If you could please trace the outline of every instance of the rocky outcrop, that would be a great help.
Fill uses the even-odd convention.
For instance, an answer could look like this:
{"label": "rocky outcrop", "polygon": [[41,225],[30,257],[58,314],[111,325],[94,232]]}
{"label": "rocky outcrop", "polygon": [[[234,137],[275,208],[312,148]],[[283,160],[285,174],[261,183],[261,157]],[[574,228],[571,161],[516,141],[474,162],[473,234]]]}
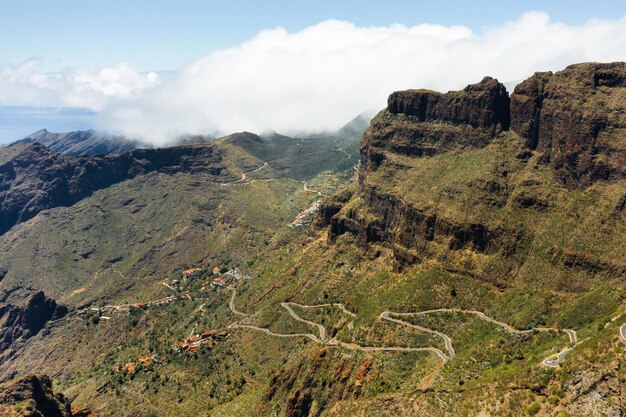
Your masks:
{"label": "rocky outcrop", "polygon": [[[270,379],[268,389],[264,397],[264,404],[278,403],[279,407],[284,409],[284,415],[291,417],[301,417],[325,414],[328,410],[327,405],[350,399],[360,398],[375,380],[378,374],[376,359],[370,355],[360,359],[356,359],[342,355],[337,351],[329,351],[324,348],[316,348],[307,353],[306,360],[290,363],[277,369]],[[326,400],[320,402],[320,397]],[[325,382],[319,383],[320,379]]]}
{"label": "rocky outcrop", "polygon": [[25,340],[39,333],[49,321],[61,318],[67,314],[68,310],[65,306],[58,305],[54,299],[46,297],[44,293],[40,291],[32,295],[25,305],[21,307],[8,304],[4,305],[0,305],[0,317],[2,324],[0,328],[0,352],[12,347],[13,343],[20,339]]}
{"label": "rocky outcrop", "polygon": [[6,386],[0,388],[0,414],[4,416],[15,417],[72,417],[70,401],[65,398],[62,393],[55,394],[52,389],[52,382],[48,376],[43,376],[29,375],[14,382]]}
{"label": "rocky outcrop", "polygon": [[511,98],[511,128],[523,137],[528,147],[541,153],[545,162],[550,164],[558,180],[567,187],[571,188],[587,186],[598,180],[614,180],[626,177],[626,63],[619,62],[607,64],[591,63],[574,65],[554,74],[550,72],[537,73],[525,81],[517,85]]}
{"label": "rocky outcrop", "polygon": [[4,233],[14,225],[30,219],[43,210],[60,206],[69,206],[99,190],[122,181],[152,172],[171,174],[179,172],[202,173],[218,176],[226,170],[222,162],[222,154],[220,149],[211,145],[184,146],[160,149],[140,149],[124,154],[105,157],[101,156],[74,158],[56,153],[39,144],[33,144],[6,163],[0,166],[0,234]]}
{"label": "rocky outcrop", "polygon": [[430,156],[453,149],[465,147],[478,147],[486,145],[500,132],[509,128],[510,122],[509,110],[510,106],[508,93],[503,85],[493,78],[486,77],[479,83],[467,86],[464,90],[448,92],[444,94],[428,90],[411,90],[395,92],[389,96],[387,109],[383,111],[374,119],[362,139],[361,155],[362,171],[375,170],[385,157],[387,151],[415,157]]}
{"label": "rocky outcrop", "polygon": [[[440,249],[454,251],[469,249],[477,253],[489,255],[497,253],[511,254],[522,250],[526,235],[524,229],[507,228],[502,226],[493,227],[480,223],[455,221],[440,214],[435,210],[421,208],[397,196],[366,186],[362,186],[360,196],[362,205],[359,210],[345,210],[339,215],[333,215],[342,209],[336,205],[326,203],[317,218],[318,226],[328,225],[328,240],[331,244],[340,236],[346,233],[354,235],[360,244],[387,242],[392,245],[396,262],[395,268],[401,270],[407,266],[421,262],[424,258],[435,257]],[[432,245],[436,245],[438,249],[433,251]],[[502,285],[494,281],[493,285]]]}
{"label": "rocky outcrop", "polygon": [[389,96],[387,110],[392,114],[402,114],[415,117],[417,121],[422,122],[435,121],[446,122],[457,125],[468,125],[474,128],[481,128],[490,130],[495,133],[496,129],[507,130],[510,124],[509,105],[509,97],[505,87],[496,80],[490,77],[485,77],[480,83],[469,85],[463,90],[449,92],[444,94],[428,90],[410,90],[394,92]]}
{"label": "rocky outcrop", "polygon": [[[363,246],[379,242],[392,249],[398,269],[427,260],[435,260],[448,270],[473,275],[498,285],[503,277],[514,275],[523,264],[534,235],[534,226],[502,215],[509,212],[518,219],[516,210],[531,211],[535,216],[555,209],[553,185],[532,178],[533,172],[528,170],[529,179],[515,182],[508,179],[512,172],[534,166],[541,172],[550,173],[544,166],[548,163],[558,183],[570,188],[584,188],[598,181],[616,181],[626,177],[626,63],[574,65],[558,73],[539,73],[518,85],[510,99],[503,85],[489,77],[460,91],[442,93],[426,90],[396,91],[389,96],[387,107],[374,118],[362,138],[359,183],[355,190],[328,198],[322,204],[313,225],[328,229],[328,241],[332,243],[343,234],[353,235]],[[439,154],[444,164],[454,165],[457,158],[464,152],[482,149],[493,144],[494,152],[511,152],[482,167],[482,176],[476,177],[470,161],[454,172],[472,179],[453,187],[432,181],[432,195],[419,196],[411,192],[410,181],[403,180],[422,160]],[[559,268],[580,270],[595,275],[618,276],[623,270],[622,265],[569,253],[576,262],[561,261],[562,257],[554,257],[553,263]],[[487,265],[493,258],[498,265],[494,277],[485,276],[485,269],[474,268],[468,257]],[[481,209],[470,210],[473,216],[463,215],[463,204],[471,204]],[[423,176],[424,169],[415,169]]]}

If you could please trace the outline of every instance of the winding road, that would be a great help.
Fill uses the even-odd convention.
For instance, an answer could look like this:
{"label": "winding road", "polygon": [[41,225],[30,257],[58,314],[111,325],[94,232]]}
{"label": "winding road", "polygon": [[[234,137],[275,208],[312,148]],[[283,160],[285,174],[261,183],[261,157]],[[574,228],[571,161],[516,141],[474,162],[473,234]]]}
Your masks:
{"label": "winding road", "polygon": [[316,338],[318,343],[323,344],[327,342],[326,335],[326,331],[325,327],[320,324],[305,319],[296,314],[290,306],[288,302],[281,302],[281,306],[287,310],[292,317],[296,320],[315,327],[319,329],[319,338]]}
{"label": "winding road", "polygon": [[303,181],[303,191],[308,192],[316,193],[318,196],[322,197],[323,195],[321,192],[316,190],[310,189],[307,186],[307,182],[305,181]]}
{"label": "winding road", "polygon": [[391,314],[399,316],[411,316],[423,314],[427,314],[422,312],[414,313],[399,313],[386,311],[380,314],[380,318],[391,322],[415,329],[422,332],[429,333],[433,334],[443,339],[446,349],[449,353],[449,357],[446,357],[446,360],[453,358],[455,355],[455,351],[452,345],[452,341],[450,337],[441,332],[417,325],[401,320],[393,318],[389,316]]}
{"label": "winding road", "polygon": [[352,158],[352,155],[345,151],[344,148],[337,148],[337,151],[344,153],[348,158]]}
{"label": "winding road", "polygon": [[234,305],[234,301],[236,293],[236,289],[233,287],[232,286],[233,292],[229,304],[230,310],[236,315],[242,316],[244,317],[248,316],[246,314],[237,310]]}
{"label": "winding road", "polygon": [[[362,346],[357,344],[341,342],[333,338],[329,340],[326,339],[326,329],[321,325],[302,318],[291,308],[290,304],[303,308],[311,308],[336,307],[340,309],[343,313],[355,318],[356,315],[345,308],[343,304],[339,303],[312,305],[306,305],[290,302],[284,302],[280,305],[286,309],[295,320],[314,326],[319,329],[319,337],[313,334],[307,333],[295,333],[291,334],[277,333],[262,327],[235,322],[228,326],[230,328],[246,328],[262,332],[271,336],[287,338],[298,337],[305,337],[319,344],[334,347],[342,347],[351,350],[370,351],[407,352],[429,352],[434,353],[442,359],[445,364],[449,359],[441,350],[431,347],[421,347],[417,348],[411,347],[394,347]],[[244,313],[238,311],[234,305],[234,301],[237,289],[233,288],[233,293],[229,305],[231,310],[234,314],[248,316]]]}
{"label": "winding road", "polygon": [[[477,310],[467,310],[451,308],[434,309],[415,312],[398,312],[384,311],[379,315],[380,319],[427,333],[435,335],[442,339],[448,354],[435,347],[412,347],[392,346],[388,347],[376,346],[364,346],[353,343],[340,342],[335,338],[327,339],[327,329],[321,324],[302,318],[293,310],[292,306],[297,306],[304,309],[311,309],[329,307],[338,307],[344,314],[354,317],[358,316],[350,311],[341,303],[331,303],[312,305],[306,305],[293,302],[282,302],[281,306],[287,310],[293,319],[315,327],[319,330],[319,336],[309,333],[284,334],[274,332],[269,329],[237,322],[230,325],[229,328],[246,328],[260,331],[272,336],[281,337],[305,337],[321,345],[341,347],[352,350],[369,351],[384,351],[413,352],[422,351],[434,353],[442,359],[444,363],[452,359],[456,353],[453,346],[452,339],[444,333],[390,316],[398,316],[402,317],[426,315],[435,313],[448,312],[474,315],[484,320],[500,327],[510,334],[527,334],[535,332],[562,332],[568,335],[570,343],[566,348],[542,361],[543,366],[558,367],[573,349],[588,338],[579,341],[575,329],[558,329],[547,327],[541,327],[526,329],[518,329],[506,323],[497,320]],[[234,305],[237,288],[231,287],[233,291],[229,305],[231,311],[236,315],[247,317],[245,313],[238,311]],[[626,323],[619,328],[620,340],[626,344]],[[617,316],[607,323],[606,327],[621,316]]]}
{"label": "winding road", "polygon": [[246,180],[248,174],[251,174],[259,171],[267,167],[268,166],[268,162],[263,162],[265,163],[261,166],[252,170],[242,173],[242,174],[241,178],[234,180],[226,182],[221,183],[220,182],[221,186],[226,186],[242,182]]}

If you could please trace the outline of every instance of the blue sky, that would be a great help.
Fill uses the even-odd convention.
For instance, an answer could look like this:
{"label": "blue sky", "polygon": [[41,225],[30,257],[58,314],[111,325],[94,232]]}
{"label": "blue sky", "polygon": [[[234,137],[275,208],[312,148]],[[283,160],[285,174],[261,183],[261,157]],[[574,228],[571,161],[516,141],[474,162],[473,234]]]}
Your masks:
{"label": "blue sky", "polygon": [[328,1],[273,1],[57,0],[0,0],[0,143],[11,141],[42,128],[59,131],[95,128],[165,145],[181,134],[214,134],[272,129],[285,133],[336,129],[363,111],[382,108],[390,92],[408,88],[429,88],[442,91],[461,88],[490,74],[511,87],[536,71],[557,71],[568,65],[585,61],[626,61],[626,2],[613,0],[599,2],[575,0],[461,1]]}
{"label": "blue sky", "polygon": [[586,0],[548,1],[527,0],[521,1],[483,1],[479,0],[431,1],[308,0],[254,1],[239,0],[219,1],[112,0],[102,1],[78,0],[23,0],[15,1],[1,0],[0,13],[0,62],[17,63],[33,56],[42,58],[47,71],[55,71],[63,67],[79,66],[92,70],[126,61],[137,71],[174,69],[208,52],[241,43],[263,29],[281,26],[292,32],[330,18],[350,21],[359,26],[385,25],[400,23],[409,26],[421,23],[436,23],[446,25],[464,25],[476,31],[514,19],[527,10],[540,10],[548,12],[552,19],[574,25],[582,23],[591,18],[613,18],[626,13],[626,2],[610,0],[599,2]]}

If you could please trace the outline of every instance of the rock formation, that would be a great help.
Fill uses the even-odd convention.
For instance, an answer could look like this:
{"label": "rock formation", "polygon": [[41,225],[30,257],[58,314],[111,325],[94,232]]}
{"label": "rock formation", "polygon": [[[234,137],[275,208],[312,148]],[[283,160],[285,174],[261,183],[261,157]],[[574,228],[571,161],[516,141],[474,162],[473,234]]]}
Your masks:
{"label": "rock formation", "polygon": [[61,394],[55,394],[52,389],[52,382],[48,376],[43,376],[29,375],[5,386],[0,388],[0,414],[9,417],[72,417],[70,402]]}
{"label": "rock formation", "polygon": [[511,98],[511,127],[524,138],[528,147],[542,153],[545,161],[549,163],[559,181],[570,188],[589,185],[598,180],[612,180],[626,177],[626,111],[626,63],[619,62],[608,64],[588,63],[569,66],[565,70],[555,73],[547,72],[537,73],[517,86]]}
{"label": "rock formation", "polygon": [[[475,274],[472,268],[458,267],[462,257],[453,253],[469,250],[481,259],[498,258],[513,262],[499,268],[498,274],[512,273],[521,266],[529,248],[528,243],[533,237],[534,224],[506,220],[499,211],[505,209],[517,216],[517,209],[549,212],[553,204],[550,196],[553,188],[538,180],[513,181],[511,175],[526,176],[544,169],[551,171],[557,187],[583,189],[599,181],[618,181],[626,177],[626,63],[573,65],[558,73],[538,73],[517,86],[510,99],[503,84],[489,77],[460,91],[441,93],[425,90],[410,90],[391,93],[387,108],[376,116],[362,138],[359,184],[354,193],[330,198],[323,203],[315,223],[318,227],[327,226],[330,243],[346,232],[355,236],[360,243],[382,243],[392,248],[399,268],[437,257],[450,271]],[[427,204],[407,190],[407,182],[402,179],[415,177],[413,170],[429,158],[438,157],[438,164],[453,165],[459,156],[491,146],[494,152],[509,152],[491,161],[492,167],[480,174],[470,163],[457,174],[470,177],[478,175],[474,180],[452,187],[448,182],[436,184],[439,189],[424,190],[432,201]],[[605,265],[586,269],[593,272],[622,273],[625,266],[610,261],[588,258],[585,254],[554,248],[551,253],[562,253],[584,260],[576,265]],[[465,208],[480,208],[471,217]],[[496,279],[482,276],[496,285],[503,284]],[[563,265],[570,268],[573,263],[563,261]],[[418,169],[421,175],[431,175]],[[394,184],[402,185],[394,191]]]}
{"label": "rock formation", "polygon": [[100,156],[74,158],[56,153],[39,144],[35,143],[27,148],[0,167],[0,234],[4,233],[14,225],[30,219],[43,210],[60,206],[69,206],[99,190],[119,182],[151,172],[158,172],[172,174],[179,172],[204,173],[218,176],[225,170],[220,149],[209,145],[185,146],[160,149],[140,149],[124,154],[104,157]]}
{"label": "rock formation", "polygon": [[467,86],[464,90],[449,92],[444,94],[427,90],[411,90],[395,92],[389,96],[387,109],[376,117],[363,137],[361,160],[363,170],[372,170],[383,161],[385,150],[415,157],[430,156],[452,149],[470,146],[484,146],[498,133],[509,128],[510,122],[509,110],[510,106],[508,93],[503,85],[493,78],[486,77],[479,83]]}
{"label": "rock formation", "polygon": [[0,352],[11,347],[13,343],[19,339],[27,339],[35,335],[51,320],[55,320],[61,318],[67,314],[67,307],[58,305],[54,299],[46,297],[44,293],[40,291],[32,295],[25,306],[21,307],[12,305],[0,305],[0,317],[2,324],[0,328]]}

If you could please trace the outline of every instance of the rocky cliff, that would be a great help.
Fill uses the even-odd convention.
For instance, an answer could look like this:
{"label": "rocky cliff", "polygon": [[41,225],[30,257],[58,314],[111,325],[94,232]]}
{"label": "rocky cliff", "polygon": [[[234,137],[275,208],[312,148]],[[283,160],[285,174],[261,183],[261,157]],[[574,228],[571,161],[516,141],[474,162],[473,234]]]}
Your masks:
{"label": "rocky cliff", "polygon": [[[518,85],[510,99],[503,85],[489,77],[462,90],[443,94],[425,90],[411,90],[391,93],[387,107],[372,122],[362,139],[359,184],[354,193],[325,200],[315,224],[328,227],[329,242],[348,232],[364,244],[382,244],[393,249],[398,269],[421,262],[435,260],[448,270],[474,276],[501,286],[517,274],[534,250],[542,249],[555,268],[584,270],[582,274],[604,273],[613,277],[626,273],[626,266],[620,260],[602,253],[593,254],[558,240],[548,224],[558,224],[586,192],[610,200],[608,210],[590,204],[588,216],[603,229],[624,217],[623,202],[626,197],[610,185],[623,180],[626,169],[626,63],[574,65],[558,73],[539,73]],[[607,228],[607,236],[619,243],[618,228]],[[572,223],[572,237],[581,232],[579,223]],[[591,186],[597,187],[594,191],[585,191]]]}
{"label": "rocky cliff", "polygon": [[24,150],[4,164],[0,166],[0,235],[17,223],[23,222],[33,217],[42,210],[60,206],[69,206],[99,190],[128,179],[151,172],[174,174],[178,172],[203,173],[219,176],[226,170],[222,158],[222,150],[210,145],[183,146],[161,149],[140,149],[120,155],[85,157],[76,158],[56,153],[39,144],[35,143]]}
{"label": "rocky cliff", "polygon": [[0,414],[9,417],[72,417],[70,402],[61,394],[55,394],[52,389],[52,382],[49,377],[44,376],[29,375],[3,387],[0,387]]}
{"label": "rocky cliff", "polygon": [[511,98],[511,110],[512,128],[523,137],[528,148],[540,152],[544,161],[550,165],[559,181],[570,188],[589,185],[598,180],[614,180],[626,177],[626,63],[619,62],[608,64],[591,63],[574,65],[554,74],[550,72],[538,73],[518,85]]}
{"label": "rocky cliff", "polygon": [[453,149],[483,146],[500,132],[509,128],[510,122],[510,100],[505,87],[494,78],[486,77],[479,83],[467,86],[464,90],[442,93],[426,90],[411,90],[395,92],[389,96],[387,109],[375,118],[363,138],[361,151],[362,172],[375,169],[382,161],[386,152],[393,152],[413,157],[430,156]]}
{"label": "rocky cliff", "polygon": [[67,314],[68,310],[65,306],[58,305],[54,299],[46,297],[44,293],[40,291],[32,295],[24,306],[16,306],[8,304],[4,305],[0,305],[0,352],[10,348],[14,342],[21,338],[23,340],[27,339],[35,335],[44,328],[49,321],[58,319],[63,317]]}

